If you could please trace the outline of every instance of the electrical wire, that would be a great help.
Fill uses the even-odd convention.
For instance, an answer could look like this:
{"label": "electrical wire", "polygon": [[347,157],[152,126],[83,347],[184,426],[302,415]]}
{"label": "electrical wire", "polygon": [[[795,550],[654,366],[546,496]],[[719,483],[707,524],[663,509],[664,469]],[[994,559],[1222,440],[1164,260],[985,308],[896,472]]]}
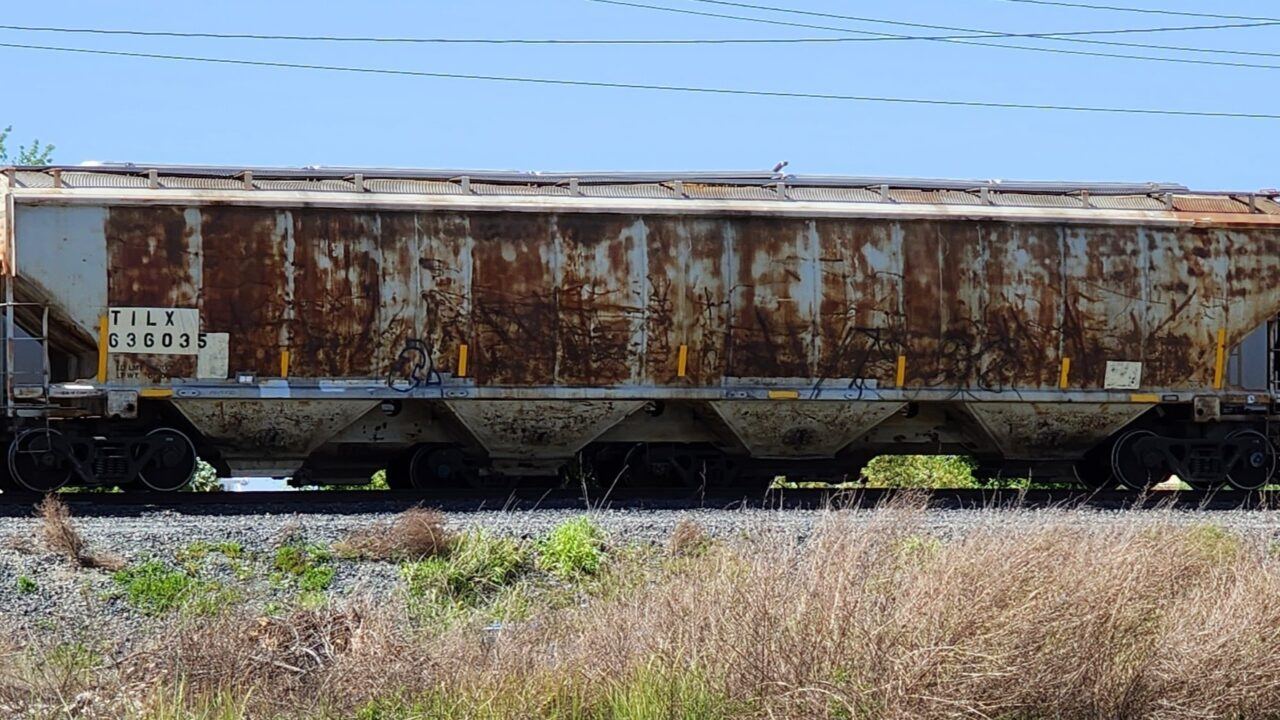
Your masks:
{"label": "electrical wire", "polygon": [[1183,110],[1168,109],[1001,102],[818,93],[791,91],[775,91],[657,84],[596,81],[440,72],[225,58],[8,43],[0,43],[0,48],[32,50],[102,56],[165,60],[238,66],[316,70],[348,73],[541,85],[676,92],[680,93],[825,100],[834,101],[958,107],[1158,116],[1242,119],[1280,120],[1280,113]]}
{"label": "electrical wire", "polygon": [[[765,11],[897,26],[958,32],[983,33],[977,37],[986,39],[1014,35],[980,29],[844,15],[741,2],[733,0],[689,0],[692,2]],[[1069,32],[1052,35],[1029,34],[1025,36],[1088,44],[1130,47],[1145,49],[1208,53],[1237,54],[1231,49],[1195,48],[1147,43],[1093,40],[1070,37]],[[1254,21],[1236,27],[1262,27],[1280,24],[1280,19],[1268,18],[1250,18],[1222,16],[1223,19],[1247,20]],[[1194,29],[1221,29],[1226,26],[1202,26]]]}
{"label": "electrical wire", "polygon": [[1051,6],[1056,6],[1083,9],[1133,13],[1221,19],[1262,21],[1271,22],[1280,20],[1280,18],[1247,16],[1237,15],[1144,8],[1140,8],[1048,0],[1004,0],[1010,2]]}
{"label": "electrical wire", "polygon": [[[1065,49],[990,42],[972,39],[938,38],[938,41],[967,45],[1057,54],[1183,64],[1259,69],[1280,69],[1278,65],[1226,61],[1204,60]],[[625,0],[586,0],[597,3],[681,14],[800,28],[816,29],[848,33],[870,34],[888,38],[907,39],[913,36],[770,19],[669,7]],[[1061,38],[1045,37],[1049,40],[1153,49],[1235,54],[1234,52],[1203,48],[1185,48],[1138,43],[1125,43],[1117,41],[1088,40],[1080,38]],[[987,31],[961,30],[965,32],[980,32],[985,34],[975,36],[987,39],[999,39],[999,34],[994,35]],[[692,0],[696,2],[709,2],[712,0]],[[878,21],[890,24],[895,21]],[[1034,33],[1026,36],[1035,39]],[[754,6],[763,9],[769,9],[764,6]]]}
{"label": "electrical wire", "polygon": [[[162,31],[97,28],[76,28],[56,26],[31,26],[0,24],[0,30],[112,36],[283,41],[420,44],[518,44],[541,45],[636,45],[818,43],[866,42],[908,40],[935,40],[1010,38],[1057,38],[1101,35],[1140,34],[1248,28],[1276,25],[1280,22],[1222,24],[1032,33],[1014,33],[979,31],[958,35],[904,36],[870,34],[876,37],[799,38],[714,38],[668,39],[463,38],[372,36],[354,36]],[[842,32],[863,33],[863,31],[842,28]]]}

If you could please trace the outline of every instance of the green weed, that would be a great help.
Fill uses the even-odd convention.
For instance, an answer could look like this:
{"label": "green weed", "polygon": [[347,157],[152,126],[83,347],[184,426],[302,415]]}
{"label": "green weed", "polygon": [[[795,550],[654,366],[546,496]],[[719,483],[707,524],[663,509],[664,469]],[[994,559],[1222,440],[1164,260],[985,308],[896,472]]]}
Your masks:
{"label": "green weed", "polygon": [[16,583],[17,589],[20,594],[32,594],[38,590],[38,585],[33,579],[25,575],[21,575],[17,578]]}
{"label": "green weed", "polygon": [[188,573],[173,568],[158,560],[151,560],[138,565],[127,567],[113,574],[113,580],[123,591],[130,605],[149,615],[158,615],[166,612],[181,604],[190,590],[193,579]]}
{"label": "green weed", "polygon": [[314,544],[291,543],[278,548],[273,559],[273,566],[278,580],[296,585],[298,589],[304,592],[314,592],[326,590],[331,585],[335,572],[332,553],[325,547]]}
{"label": "green weed", "polygon": [[564,579],[571,579],[595,574],[599,569],[604,557],[603,544],[603,533],[591,519],[583,515],[560,524],[538,543],[538,567]]}

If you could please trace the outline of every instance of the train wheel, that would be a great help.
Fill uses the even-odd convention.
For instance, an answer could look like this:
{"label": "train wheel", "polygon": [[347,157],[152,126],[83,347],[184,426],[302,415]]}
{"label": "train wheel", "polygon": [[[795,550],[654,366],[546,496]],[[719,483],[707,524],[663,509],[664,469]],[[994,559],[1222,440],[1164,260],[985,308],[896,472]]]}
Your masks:
{"label": "train wheel", "polygon": [[173,492],[186,487],[193,477],[197,468],[198,458],[194,445],[188,437],[180,431],[170,428],[159,428],[150,432],[145,436],[143,450],[147,457],[138,472],[138,480],[149,489],[162,492]]}
{"label": "train wheel", "polygon": [[74,471],[71,445],[63,434],[57,430],[38,428],[25,431],[19,435],[9,447],[8,458],[9,475],[19,488],[38,493],[54,492],[68,483]]}
{"label": "train wheel", "polygon": [[1149,453],[1138,453],[1135,448],[1139,440],[1149,437],[1155,437],[1155,433],[1147,430],[1134,430],[1120,437],[1113,447],[1111,457],[1111,467],[1114,479],[1126,488],[1133,490],[1144,490],[1166,478],[1169,474],[1163,467],[1163,457]]}
{"label": "train wheel", "polygon": [[1260,489],[1270,482],[1276,470],[1277,457],[1273,445],[1264,434],[1255,430],[1239,430],[1228,434],[1226,440],[1244,443],[1244,448],[1229,470],[1227,479],[1231,486],[1241,490],[1251,491]]}
{"label": "train wheel", "polygon": [[439,489],[463,487],[474,485],[474,472],[467,462],[463,453],[458,448],[423,446],[415,450],[409,460],[408,467],[408,476],[413,487],[420,489]]}

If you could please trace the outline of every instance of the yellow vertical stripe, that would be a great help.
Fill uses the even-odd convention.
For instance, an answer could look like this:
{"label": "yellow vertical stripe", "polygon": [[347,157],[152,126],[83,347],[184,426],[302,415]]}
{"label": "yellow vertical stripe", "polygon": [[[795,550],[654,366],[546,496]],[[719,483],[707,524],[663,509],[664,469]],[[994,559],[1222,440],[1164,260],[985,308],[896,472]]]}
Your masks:
{"label": "yellow vertical stripe", "polygon": [[107,314],[102,314],[99,318],[98,360],[96,380],[100,383],[106,382],[107,376],[109,344],[109,323]]}
{"label": "yellow vertical stripe", "polygon": [[1222,389],[1224,382],[1224,377],[1226,353],[1226,329],[1219,329],[1217,335],[1217,342],[1213,385],[1214,389]]}
{"label": "yellow vertical stripe", "polygon": [[906,369],[906,355],[899,355],[897,359],[896,376],[896,387],[900,388],[905,385]]}
{"label": "yellow vertical stripe", "polygon": [[458,377],[466,377],[468,361],[468,344],[460,344],[458,351],[457,374]]}
{"label": "yellow vertical stripe", "polygon": [[677,375],[682,378],[687,376],[687,367],[688,349],[687,345],[680,345],[679,347],[677,361]]}
{"label": "yellow vertical stripe", "polygon": [[1067,389],[1069,384],[1069,377],[1071,362],[1070,357],[1064,357],[1061,362],[1059,386],[1062,389]]}
{"label": "yellow vertical stripe", "polygon": [[283,378],[289,378],[290,352],[288,349],[282,349],[280,356],[280,376]]}

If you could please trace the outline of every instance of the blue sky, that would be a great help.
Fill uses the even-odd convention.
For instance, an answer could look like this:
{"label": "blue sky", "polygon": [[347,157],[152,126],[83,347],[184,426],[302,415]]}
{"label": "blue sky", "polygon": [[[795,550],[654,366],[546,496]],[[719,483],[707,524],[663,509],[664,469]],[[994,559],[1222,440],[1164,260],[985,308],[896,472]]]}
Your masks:
{"label": "blue sky", "polygon": [[[0,123],[14,125],[18,142],[37,135],[58,145],[55,159],[66,164],[89,160],[246,165],[344,165],[542,170],[765,170],[784,158],[796,173],[989,178],[1176,181],[1207,189],[1255,189],[1280,185],[1280,121],[1101,115],[717,96],[372,76],[70,55],[0,48],[10,87]],[[367,45],[73,36],[5,30],[2,42],[448,72],[926,98],[1280,113],[1279,70],[1195,66],[1025,52],[933,42],[621,47]],[[835,37],[833,33],[608,6],[585,0],[374,0],[359,3],[136,0],[125,2],[6,3],[3,24],[259,33],[554,38],[698,38]],[[995,0],[758,0],[797,9],[1014,32],[1050,32],[1205,24],[1210,20],[1045,7]],[[1280,49],[1280,26],[1119,36],[1118,40],[1264,51]],[[1114,4],[1249,15],[1280,15],[1272,1],[1114,0]],[[648,0],[652,4],[888,32],[935,34],[899,28],[709,6],[686,0]],[[1280,65],[1280,57],[1251,61]]]}

